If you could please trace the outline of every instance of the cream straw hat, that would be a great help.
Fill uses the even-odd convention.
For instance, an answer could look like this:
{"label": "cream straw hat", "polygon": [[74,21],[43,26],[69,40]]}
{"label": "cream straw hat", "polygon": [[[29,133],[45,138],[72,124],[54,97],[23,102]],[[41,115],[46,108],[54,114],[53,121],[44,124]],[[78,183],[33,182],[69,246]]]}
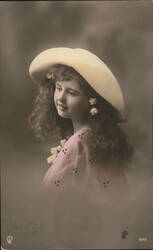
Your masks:
{"label": "cream straw hat", "polygon": [[117,80],[106,64],[102,60],[92,53],[87,50],[78,48],[73,49],[64,47],[58,47],[54,48],[48,49],[42,52],[37,56],[34,59],[31,63],[29,68],[29,72],[30,76],[35,82],[39,83],[43,82],[46,78],[46,76],[52,65],[59,64],[63,64],[71,67],[75,69],[89,84],[93,89],[114,107],[119,111],[121,118],[121,122],[126,121],[126,114],[123,96],[121,89]]}

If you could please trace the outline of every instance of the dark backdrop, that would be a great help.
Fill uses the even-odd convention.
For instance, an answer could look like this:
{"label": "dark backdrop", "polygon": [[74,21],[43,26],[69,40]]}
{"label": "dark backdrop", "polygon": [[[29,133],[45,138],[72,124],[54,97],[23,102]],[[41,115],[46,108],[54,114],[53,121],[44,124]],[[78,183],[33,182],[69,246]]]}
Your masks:
{"label": "dark backdrop", "polygon": [[[151,116],[152,88],[151,84],[152,78],[152,1],[146,1],[30,1],[0,1],[0,58],[1,80],[1,141],[2,183],[2,226],[3,246],[12,250],[13,245],[8,245],[6,239],[7,235],[14,235],[13,243],[16,248],[20,246],[20,250],[29,250],[33,248],[26,249],[22,243],[23,238],[18,239],[19,230],[26,238],[26,226],[22,226],[24,221],[28,220],[28,205],[39,185],[46,171],[47,166],[46,161],[49,151],[49,147],[55,142],[41,142],[36,139],[29,127],[27,120],[31,110],[37,87],[29,77],[28,70],[30,63],[35,56],[42,51],[48,48],[61,46],[62,47],[82,48],[87,49],[96,54],[108,64],[119,81],[125,97],[126,105],[128,116],[128,123],[122,125],[128,135],[130,143],[134,146],[135,154],[128,175],[129,181],[133,195],[138,191],[140,198],[137,207],[135,208],[142,219],[141,224],[143,233],[140,236],[138,232],[140,225],[134,224],[133,239],[128,241],[128,248],[147,248],[151,243],[151,232],[147,237],[147,242],[139,242],[138,237],[146,237],[145,232],[146,227],[149,233],[152,230],[149,223],[150,215],[145,205],[149,200],[150,192],[148,186],[152,179],[153,174],[151,158],[152,120]],[[139,204],[141,207],[141,213],[139,210]]]}

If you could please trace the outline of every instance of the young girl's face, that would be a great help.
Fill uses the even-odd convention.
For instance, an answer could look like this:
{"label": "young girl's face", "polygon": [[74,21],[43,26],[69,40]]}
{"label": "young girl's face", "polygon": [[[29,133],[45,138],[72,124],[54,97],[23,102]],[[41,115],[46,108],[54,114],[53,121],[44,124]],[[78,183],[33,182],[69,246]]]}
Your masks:
{"label": "young girl's face", "polygon": [[77,120],[78,121],[85,118],[88,114],[89,104],[87,96],[84,94],[83,90],[80,85],[75,79],[72,79],[68,81],[57,81],[55,85],[54,102],[59,116],[63,117],[64,118],[69,118],[73,121]]}

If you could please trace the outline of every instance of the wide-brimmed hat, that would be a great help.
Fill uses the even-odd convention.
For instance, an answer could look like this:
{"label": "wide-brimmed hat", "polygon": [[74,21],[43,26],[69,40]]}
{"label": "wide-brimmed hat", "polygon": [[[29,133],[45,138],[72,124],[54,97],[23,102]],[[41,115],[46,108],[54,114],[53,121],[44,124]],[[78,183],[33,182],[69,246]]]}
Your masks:
{"label": "wide-brimmed hat", "polygon": [[85,49],[77,48],[74,49],[63,47],[54,48],[48,49],[44,51],[37,55],[31,63],[29,69],[29,73],[31,77],[35,82],[39,83],[43,83],[46,78],[46,76],[52,66],[58,64],[63,64],[71,67],[77,71],[89,84],[92,88],[108,102],[119,111],[120,117],[120,122],[126,121],[126,114],[124,100],[122,92],[118,82],[114,75],[105,63],[98,57],[94,54]]}

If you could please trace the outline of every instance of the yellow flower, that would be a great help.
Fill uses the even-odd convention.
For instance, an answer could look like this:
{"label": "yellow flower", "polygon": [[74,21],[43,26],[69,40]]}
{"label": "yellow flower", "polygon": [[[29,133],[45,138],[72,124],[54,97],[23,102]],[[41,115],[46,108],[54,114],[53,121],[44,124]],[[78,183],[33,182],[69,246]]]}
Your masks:
{"label": "yellow flower", "polygon": [[65,142],[66,144],[66,139],[64,139],[60,141],[61,146],[64,147]]}
{"label": "yellow flower", "polygon": [[48,164],[50,164],[55,160],[56,156],[56,154],[52,154],[54,155],[49,156],[47,159]]}
{"label": "yellow flower", "polygon": [[62,147],[60,146],[61,145],[57,146],[56,150],[57,148],[57,153],[59,153],[61,151]]}
{"label": "yellow flower", "polygon": [[66,139],[64,139],[60,141],[60,143],[61,145],[56,146],[58,147],[52,147],[50,150],[51,155],[47,158],[48,165],[49,164],[50,164],[54,161],[58,154],[64,146],[64,145],[66,141]]}
{"label": "yellow flower", "polygon": [[54,147],[50,149],[50,153],[52,154],[56,154],[57,150],[57,147]]}

